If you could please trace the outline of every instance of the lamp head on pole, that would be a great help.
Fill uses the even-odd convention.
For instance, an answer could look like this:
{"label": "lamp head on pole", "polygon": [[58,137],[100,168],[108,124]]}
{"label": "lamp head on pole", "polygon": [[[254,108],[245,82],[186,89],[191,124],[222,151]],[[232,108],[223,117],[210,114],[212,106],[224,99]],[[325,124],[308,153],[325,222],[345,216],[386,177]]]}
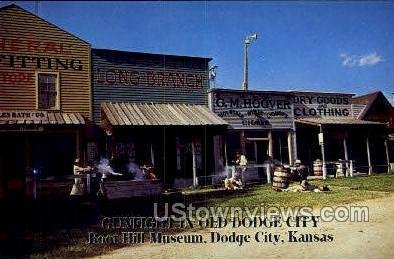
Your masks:
{"label": "lamp head on pole", "polygon": [[250,44],[251,40],[257,40],[257,34],[256,33],[252,35],[246,37],[245,42],[245,44]]}

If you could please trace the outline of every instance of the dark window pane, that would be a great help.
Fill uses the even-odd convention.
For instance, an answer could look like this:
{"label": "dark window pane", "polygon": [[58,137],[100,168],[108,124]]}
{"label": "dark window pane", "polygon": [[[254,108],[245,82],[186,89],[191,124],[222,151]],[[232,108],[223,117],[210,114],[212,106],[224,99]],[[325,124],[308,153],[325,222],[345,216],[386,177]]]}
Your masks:
{"label": "dark window pane", "polygon": [[57,79],[57,75],[51,74],[45,74],[43,73],[38,75],[38,83],[39,81],[38,89],[38,99],[39,103],[38,105],[39,109],[51,109],[56,108],[57,89],[56,84]]}

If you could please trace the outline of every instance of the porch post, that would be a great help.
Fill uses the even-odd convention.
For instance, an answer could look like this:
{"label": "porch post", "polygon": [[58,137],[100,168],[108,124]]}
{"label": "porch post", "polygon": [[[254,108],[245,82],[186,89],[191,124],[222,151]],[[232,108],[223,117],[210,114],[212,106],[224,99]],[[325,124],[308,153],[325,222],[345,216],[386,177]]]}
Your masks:
{"label": "porch post", "polygon": [[353,164],[353,160],[350,160],[350,177],[353,177],[353,171],[354,167]]}
{"label": "porch post", "polygon": [[389,154],[388,143],[387,138],[384,143],[385,147],[386,156],[387,166],[387,173],[390,173],[390,163]]}
{"label": "porch post", "polygon": [[266,163],[266,171],[267,179],[267,183],[271,183],[271,163]]}
{"label": "porch post", "polygon": [[225,161],[226,171],[228,166],[228,162],[227,147],[227,142],[225,138],[224,143],[224,151]]}
{"label": "porch post", "polygon": [[323,136],[323,140],[321,144],[322,163],[323,179],[326,179],[327,177],[327,172],[325,156],[324,138],[322,125],[320,123],[320,132]]}
{"label": "porch post", "polygon": [[344,153],[346,164],[346,177],[349,176],[349,160],[348,162],[349,158],[348,155],[347,138],[347,132],[346,132],[344,137],[343,139],[343,143]]}
{"label": "porch post", "polygon": [[196,187],[197,185],[196,168],[196,158],[195,147],[195,143],[193,139],[192,142],[192,163],[193,179],[193,187]]}
{"label": "porch post", "polygon": [[293,133],[293,156],[294,160],[298,159],[298,151],[297,142],[296,137],[297,139],[296,133],[297,135],[296,130],[294,130]]}
{"label": "porch post", "polygon": [[241,130],[240,135],[240,143],[241,153],[245,155],[246,151],[245,142],[245,131],[243,130]]}
{"label": "porch post", "polygon": [[180,138],[179,136],[176,136],[176,170],[179,171],[181,170],[180,151],[181,153],[180,147],[181,143]]}
{"label": "porch post", "polygon": [[84,161],[83,161],[83,157],[81,157],[81,143],[80,134],[80,130],[78,130],[80,129],[76,130],[76,157],[80,159],[81,161],[86,162]]}
{"label": "porch post", "polygon": [[372,168],[370,154],[369,138],[367,135],[366,142],[367,153],[368,165],[369,169],[368,170],[368,175],[371,175],[372,173]]}
{"label": "porch post", "polygon": [[293,134],[291,130],[288,131],[288,136],[287,141],[288,147],[289,163],[291,165],[293,165],[293,147],[292,142]]}
{"label": "porch post", "polygon": [[[297,142],[296,137],[297,139],[296,132],[296,127],[295,118],[293,118],[292,131],[292,138],[293,144],[292,142],[293,148],[293,159],[296,160],[298,159],[298,151]],[[290,113],[294,115],[294,104],[292,104],[291,107],[292,112]]]}
{"label": "porch post", "polygon": [[151,162],[151,163],[154,168],[155,163],[154,156],[153,143],[151,142],[150,148]]}
{"label": "porch post", "polygon": [[268,154],[272,159],[273,157],[273,143],[272,134],[272,130],[269,130],[268,135],[268,141],[269,139],[268,148]]}

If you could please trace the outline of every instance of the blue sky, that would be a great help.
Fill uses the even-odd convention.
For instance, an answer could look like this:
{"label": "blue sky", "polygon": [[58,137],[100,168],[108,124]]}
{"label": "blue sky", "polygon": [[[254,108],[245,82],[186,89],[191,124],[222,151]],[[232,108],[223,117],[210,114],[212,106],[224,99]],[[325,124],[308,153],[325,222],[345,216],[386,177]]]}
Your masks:
{"label": "blue sky", "polygon": [[[188,2],[48,2],[40,1],[38,5],[39,16],[90,42],[93,47],[157,53],[210,57],[214,59],[210,65],[218,65],[216,87],[241,88],[243,77],[243,39],[254,32],[260,37],[249,46],[249,89],[270,90],[304,90],[338,92],[347,92],[359,94],[380,90],[391,100],[394,87],[394,2],[304,2],[300,1],[280,2],[255,1],[237,2],[206,2],[202,1]],[[18,2],[22,7],[35,12],[35,2]],[[2,5],[9,3],[3,0]]]}

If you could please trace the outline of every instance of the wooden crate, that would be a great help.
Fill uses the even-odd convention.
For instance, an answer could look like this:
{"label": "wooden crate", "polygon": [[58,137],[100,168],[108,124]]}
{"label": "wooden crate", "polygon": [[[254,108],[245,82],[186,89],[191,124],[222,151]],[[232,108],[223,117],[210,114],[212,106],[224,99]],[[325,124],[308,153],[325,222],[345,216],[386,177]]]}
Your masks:
{"label": "wooden crate", "polygon": [[108,200],[109,199],[120,199],[127,198],[142,197],[153,196],[161,194],[163,190],[163,184],[158,180],[144,180],[136,181],[138,180],[133,180],[117,181],[109,180],[104,183],[104,185]]}

